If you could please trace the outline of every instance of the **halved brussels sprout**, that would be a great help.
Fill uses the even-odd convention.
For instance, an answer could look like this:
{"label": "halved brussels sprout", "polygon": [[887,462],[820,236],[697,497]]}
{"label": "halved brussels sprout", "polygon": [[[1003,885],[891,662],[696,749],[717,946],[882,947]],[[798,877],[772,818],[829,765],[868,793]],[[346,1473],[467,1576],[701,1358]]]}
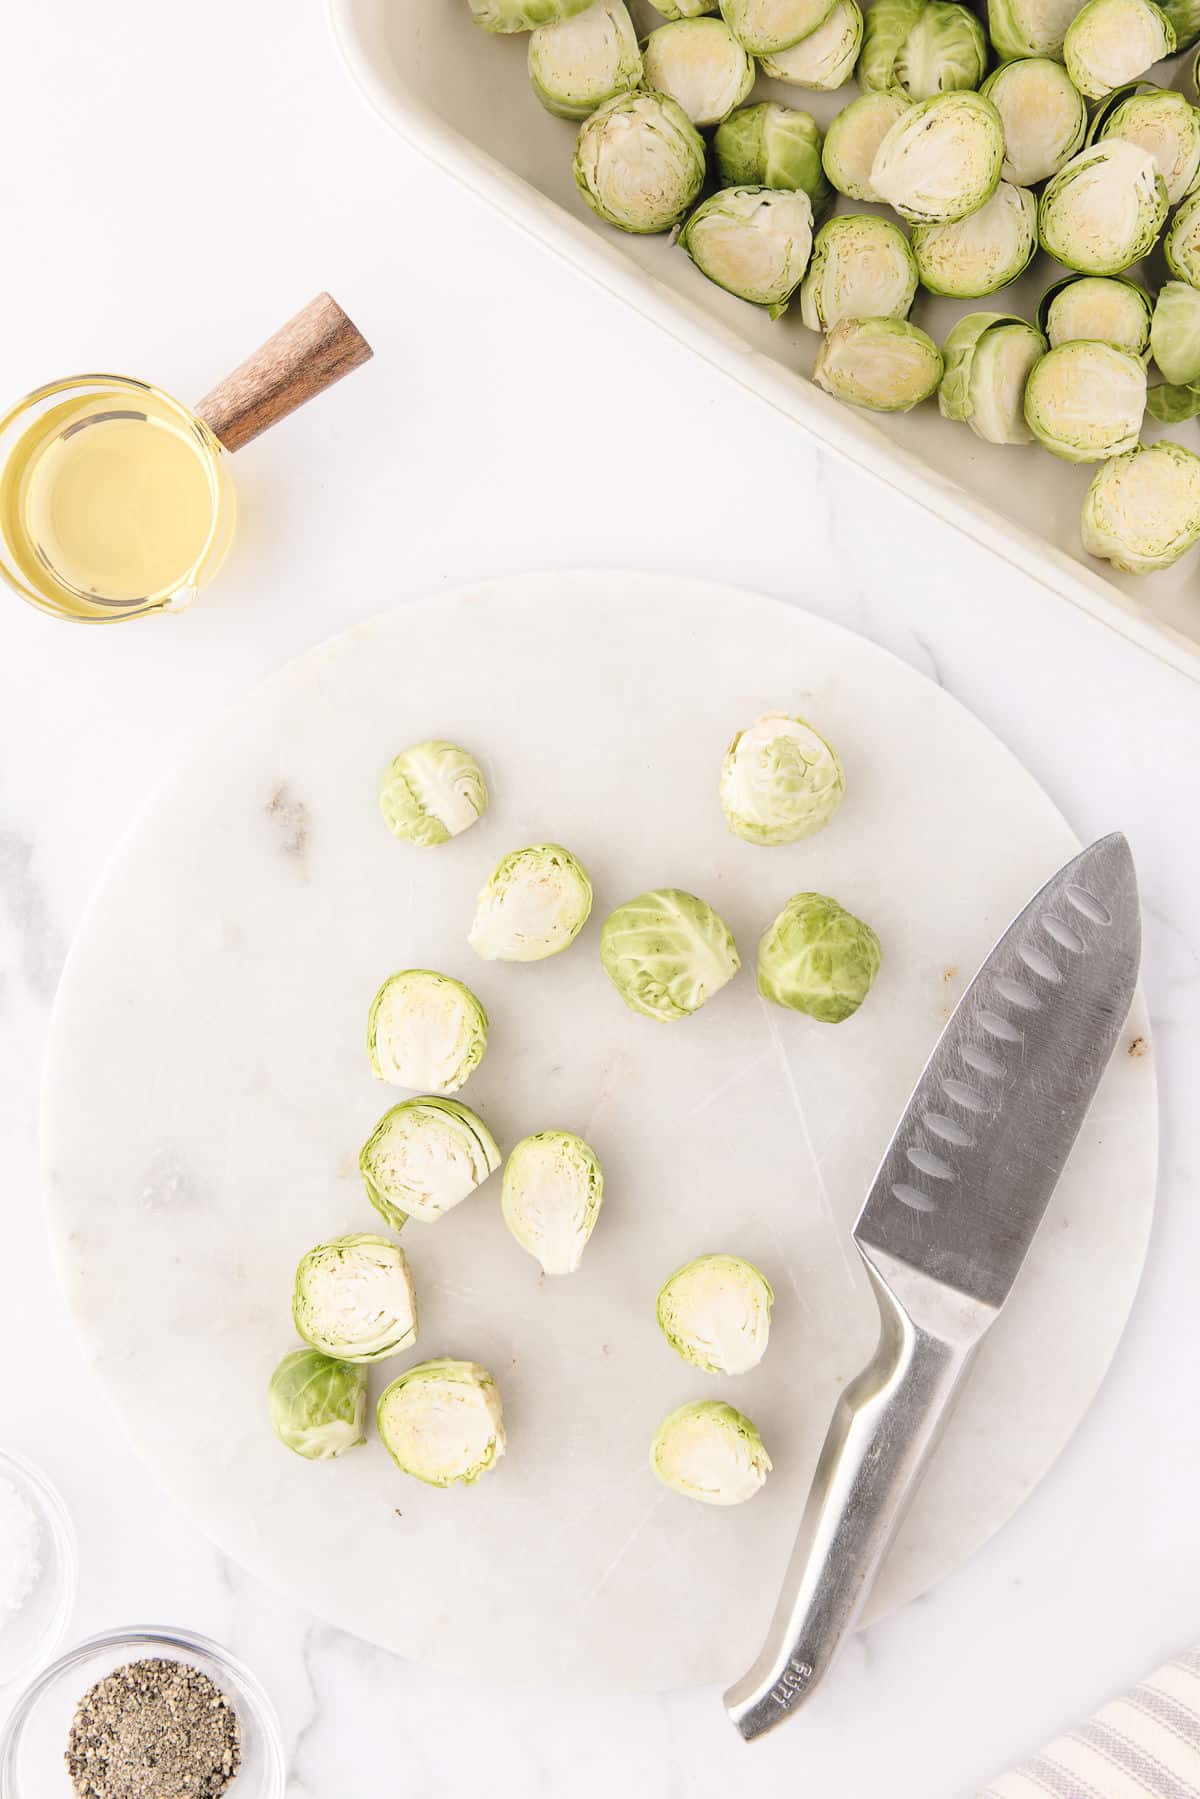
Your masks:
{"label": "halved brussels sprout", "polygon": [[998,57],[1006,59],[1040,56],[1058,57],[1061,53],[1066,31],[1085,0],[988,0],[987,8],[989,36]]}
{"label": "halved brussels sprout", "polygon": [[902,319],[844,319],[830,330],[817,354],[812,380],[838,399],[876,411],[908,411],[936,392],[943,370],[942,356],[933,340],[920,328]]}
{"label": "halved brussels sprout", "polygon": [[563,1275],[577,1271],[603,1200],[603,1178],[600,1160],[589,1144],[571,1132],[548,1129],[525,1138],[511,1151],[503,1172],[502,1211],[507,1227],[517,1243],[539,1262],[545,1275]]}
{"label": "halved brussels sprout", "polygon": [[1088,553],[1106,559],[1124,572],[1145,573],[1168,568],[1200,539],[1200,458],[1182,446],[1165,440],[1151,445],[1141,445],[1104,463],[1095,475],[1084,502],[1082,521],[1083,546]]}
{"label": "halved brussels sprout", "polygon": [[475,917],[467,940],[482,959],[524,962],[540,960],[567,949],[590,916],[592,888],[583,866],[568,850],[557,844],[538,844],[511,852],[498,863],[479,894]]}
{"label": "halved brussels sprout", "polygon": [[1167,214],[1166,190],[1153,155],[1137,146],[1115,138],[1091,146],[1072,159],[1050,181],[1042,193],[1039,210],[1039,231],[1042,248],[1069,268],[1084,274],[1117,275],[1150,252]]}
{"label": "halved brussels sprout", "polygon": [[829,219],[816,234],[810,265],[800,291],[801,319],[806,326],[822,332],[846,319],[906,317],[915,296],[919,273],[909,240],[893,222],[874,215],[846,214]]}
{"label": "halved brussels sprout", "polygon": [[700,17],[667,23],[650,32],[643,45],[644,78],[649,88],[676,101],[696,127],[716,125],[745,100],[755,83],[754,61],[721,18]]}
{"label": "halved brussels sprout", "polygon": [[1185,282],[1169,281],[1162,287],[1155,302],[1151,330],[1151,346],[1154,360],[1168,383],[1186,385],[1200,381],[1200,291]]}
{"label": "halved brussels sprout", "polygon": [[863,32],[863,15],[855,0],[837,0],[823,24],[791,48],[760,58],[763,73],[782,82],[817,91],[829,91],[841,87],[853,73]]}
{"label": "halved brussels sprout", "polygon": [[888,92],[899,89],[913,100],[923,100],[945,92],[978,88],[987,68],[987,42],[982,26],[970,10],[952,0],[875,0],[867,11],[862,55],[858,75],[864,91]]}
{"label": "halved brussels sprout", "polygon": [[708,1373],[737,1375],[748,1371],[760,1363],[767,1347],[774,1294],[769,1282],[753,1264],[737,1256],[717,1253],[698,1257],[677,1270],[661,1287],[657,1301],[657,1321],[668,1343],[682,1359]]}
{"label": "halved brussels sprout", "polygon": [[719,786],[720,803],[730,830],[747,841],[765,846],[796,842],[825,828],[841,803],[845,787],[843,768],[833,747],[803,719],[778,712],[764,715],[734,737],[722,761]]}
{"label": "halved brussels sprout", "polygon": [[744,300],[767,307],[773,319],[783,314],[807,267],[812,249],[812,207],[806,192],[778,190],[762,187],[736,187],[718,191],[691,213],[678,240],[701,271],[713,282]]}
{"label": "halved brussels sprout", "polygon": [[708,1400],[683,1405],[663,1419],[650,1448],[650,1465],[654,1474],[665,1485],[684,1496],[712,1504],[726,1506],[744,1503],[760,1490],[772,1465],[759,1433],[752,1421],[727,1403]]}
{"label": "halved brussels sprout", "polygon": [[1072,462],[1095,461],[1124,453],[1137,445],[1146,405],[1147,379],[1143,361],[1109,344],[1096,341],[1074,341],[1048,351],[1031,372],[1025,391],[1025,418],[1037,439],[1057,456]]}
{"label": "halved brussels sprout", "polygon": [[1024,392],[1029,373],[1047,348],[1046,339],[1031,325],[1015,316],[979,311],[962,317],[950,332],[943,347],[945,371],[938,393],[939,409],[946,418],[968,423],[973,432],[985,441],[1003,445],[1020,445],[1034,441],[1024,415]]}
{"label": "halved brussels sprout", "polygon": [[1200,192],[1188,197],[1178,209],[1165,236],[1163,245],[1166,261],[1172,274],[1193,286],[1200,288]]}
{"label": "halved brussels sprout", "polygon": [[481,1061],[486,1048],[488,1021],[483,1006],[463,983],[434,971],[413,968],[393,974],[382,984],[371,1005],[368,1020],[368,1052],[375,1074],[391,1084],[439,1094],[449,1094],[461,1087]]}
{"label": "halved brussels sprout", "polygon": [[830,192],[822,167],[822,135],[813,117],[807,113],[772,101],[742,106],[719,126],[712,141],[717,173],[722,187],[765,187],[782,190],[798,190],[807,193],[815,216],[825,208]]}
{"label": "halved brussels sprout", "polygon": [[666,95],[640,91],[615,98],[596,110],[580,127],[573,168],[576,184],[589,206],[608,223],[637,235],[671,231],[689,210],[703,186],[705,174],[705,145],[685,111]]}
{"label": "halved brussels sprout", "polygon": [[911,106],[891,128],[878,148],[869,177],[879,196],[912,223],[952,223],[979,209],[991,196],[1000,181],[1005,149],[1002,120],[992,101],[973,91],[947,93]]}
{"label": "halved brussels sprout", "polygon": [[876,152],[888,131],[910,104],[905,95],[891,92],[868,92],[862,94],[838,113],[827,130],[822,155],[825,174],[836,189],[848,197],[860,201],[877,201],[879,197],[871,184],[870,173]]}
{"label": "halved brussels sprout", "polygon": [[468,0],[474,21],[491,34],[505,34],[529,31],[578,14],[591,4],[591,0]]}
{"label": "halved brussels sprout", "polygon": [[296,1272],[293,1296],[293,1319],[299,1335],[324,1356],[350,1363],[369,1363],[400,1353],[417,1341],[417,1303],[408,1263],[402,1248],[381,1236],[358,1232],[317,1245],[301,1259]]}
{"label": "halved brussels sprout", "polygon": [[270,1379],[268,1394],[271,1419],[276,1435],[288,1449],[308,1460],[329,1460],[366,1441],[367,1372],[363,1366],[337,1360],[308,1347],[291,1352],[281,1360]]}
{"label": "halved brussels sprout", "polygon": [[474,757],[460,746],[444,740],[426,740],[398,754],[382,776],[378,800],[386,823],[395,836],[421,846],[443,843],[475,823],[485,810],[489,799],[483,775]]}
{"label": "halved brussels sprout", "polygon": [[1061,63],[1047,57],[1030,57],[1002,64],[984,83],[980,91],[995,103],[1003,124],[1005,142],[1004,179],[1027,188],[1055,174],[1084,144],[1088,122],[1086,104]]}
{"label": "halved brussels sprout", "polygon": [[1195,187],[1200,176],[1200,111],[1178,92],[1136,83],[1133,89],[1119,90],[1099,109],[1092,122],[1090,137],[1093,142],[1118,138],[1150,151],[1163,178],[1170,206],[1178,204]]}
{"label": "halved brussels sprout", "polygon": [[746,49],[757,56],[788,49],[815,31],[826,21],[837,0],[721,0],[722,16]]}
{"label": "halved brussels sprout", "polygon": [[381,1441],[400,1470],[434,1487],[473,1484],[504,1455],[506,1444],[500,1395],[492,1374],[474,1362],[440,1358],[408,1368],[382,1392],[377,1406],[377,1424]]}
{"label": "halved brussels sprout", "polygon": [[1089,99],[1098,99],[1144,74],[1152,65],[1176,51],[1175,33],[1163,10],[1152,0],[1088,0],[1066,30],[1063,52],[1067,70],[1077,89]]}
{"label": "halved brussels sprout", "polygon": [[1070,276],[1046,289],[1038,305],[1037,321],[1053,348],[1063,343],[1085,339],[1107,342],[1133,355],[1143,356],[1148,349],[1152,309],[1151,297],[1139,284],[1121,277]]}
{"label": "halved brussels sprout", "polygon": [[643,66],[637,35],[624,0],[595,0],[584,12],[534,31],[529,40],[528,71],[534,94],[546,109],[558,117],[582,121],[609,99],[636,89],[642,80]]}
{"label": "halved brussels sprout", "polygon": [[881,945],[872,928],[826,895],[809,892],[794,895],[760,940],[758,954],[758,991],[771,1003],[802,1012],[822,1023],[841,1023],[854,1014],[867,996],[881,965]]}
{"label": "halved brussels sprout", "polygon": [[399,1230],[410,1216],[427,1223],[436,1219],[463,1201],[500,1165],[501,1156],[492,1134],[477,1115],[456,1100],[430,1097],[404,1101],[387,1111],[360,1152],[360,1169],[370,1201],[392,1229]]}
{"label": "halved brussels sprout", "polygon": [[630,1008],[658,1021],[672,1021],[693,1014],[737,973],[740,963],[736,945],[727,925],[706,902],[680,889],[661,889],[642,894],[611,913],[602,928],[600,952],[602,965],[620,996]]}
{"label": "halved brussels sprout", "polygon": [[952,224],[913,226],[912,246],[922,284],[932,293],[961,298],[983,297],[1011,283],[1027,267],[1037,249],[1037,201],[1032,192],[1003,180],[989,200],[979,210]]}

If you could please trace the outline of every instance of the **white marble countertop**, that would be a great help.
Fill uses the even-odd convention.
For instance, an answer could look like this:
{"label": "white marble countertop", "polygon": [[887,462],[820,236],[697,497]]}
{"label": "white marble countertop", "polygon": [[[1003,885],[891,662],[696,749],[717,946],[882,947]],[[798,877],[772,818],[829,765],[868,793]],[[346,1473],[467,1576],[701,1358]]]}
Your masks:
{"label": "white marble countertop", "polygon": [[[296,1799],[397,1792],[717,1799],[752,1771],[760,1793],[842,1799],[953,1799],[1200,1632],[1195,1550],[1200,1444],[1189,1398],[1200,1366],[1195,1320],[1200,1056],[1191,1005],[1200,969],[1200,836],[1195,829],[1200,690],[889,493],[824,457],[792,428],[514,232],[409,152],[364,110],[335,62],[319,2],[214,0],[185,12],[140,0],[104,9],[64,0],[6,18],[7,97],[0,125],[8,264],[0,394],[79,368],[119,368],[193,397],[320,286],[332,288],[377,347],[372,367],[238,460],[244,526],[225,576],[189,617],[102,631],[66,628],[8,601],[0,657],[0,1124],[6,1233],[0,1264],[0,1340],[9,1352],[3,1441],[40,1461],[61,1486],[79,1526],[83,1570],[73,1634],[135,1620],[186,1624],[215,1634],[251,1661],[276,1697],[288,1739]],[[985,1553],[928,1598],[859,1639],[813,1713],[749,1752],[734,1739],[712,1690],[617,1704],[511,1697],[430,1674],[339,1635],[265,1590],[217,1555],[136,1461],[84,1363],[60,1297],[40,1210],[36,1139],[39,1060],[61,958],[112,847],[198,728],[281,659],[393,601],[495,572],[593,563],[702,573],[792,598],[869,635],[945,684],[1020,754],[1084,836],[1121,826],[1132,838],[1146,896],[1146,966],[1165,1114],[1160,1215],[1143,1290],[1109,1384],[1056,1471]],[[713,481],[696,490],[697,444]]]}

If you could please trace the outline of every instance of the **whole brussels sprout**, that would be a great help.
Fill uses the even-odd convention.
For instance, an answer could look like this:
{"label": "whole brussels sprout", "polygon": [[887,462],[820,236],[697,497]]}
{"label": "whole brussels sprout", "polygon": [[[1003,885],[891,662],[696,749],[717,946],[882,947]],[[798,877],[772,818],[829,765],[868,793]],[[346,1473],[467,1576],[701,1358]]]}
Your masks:
{"label": "whole brussels sprout", "polygon": [[1168,383],[1186,385],[1200,381],[1200,291],[1185,282],[1169,281],[1161,289],[1155,302],[1151,328],[1151,348],[1155,362]]}
{"label": "whole brussels sprout", "polygon": [[768,54],[789,48],[810,35],[825,23],[837,0],[721,0],[722,16],[746,50],[756,55]]}
{"label": "whole brussels sprout", "polygon": [[392,1229],[399,1230],[410,1216],[431,1223],[467,1198],[500,1164],[500,1152],[489,1130],[478,1116],[456,1100],[431,1097],[404,1101],[390,1109],[379,1122],[360,1153],[360,1169],[370,1201]]}
{"label": "whole brussels sprout", "polygon": [[987,10],[989,35],[997,56],[1003,60],[1040,56],[1057,57],[1061,55],[1066,31],[1086,0],[988,0]]}
{"label": "whole brussels sprout", "polygon": [[1178,92],[1137,83],[1134,87],[1116,91],[1096,112],[1090,134],[1092,142],[1118,138],[1150,152],[1163,179],[1169,204],[1176,205],[1196,187],[1200,174],[1200,111]]}
{"label": "whole brussels sprout", "polygon": [[382,1392],[377,1406],[377,1424],[381,1441],[400,1470],[429,1485],[443,1488],[453,1484],[472,1485],[504,1455],[506,1444],[499,1390],[490,1372],[472,1362],[441,1358],[407,1369]]}
{"label": "whole brussels sprout", "polygon": [[1082,525],[1083,547],[1089,554],[1106,559],[1125,572],[1144,573],[1168,568],[1200,539],[1200,459],[1183,446],[1164,440],[1152,445],[1141,445],[1102,464],[1094,478],[1084,502]]}
{"label": "whole brussels sprout", "polygon": [[947,93],[911,106],[893,125],[878,148],[871,170],[871,182],[880,197],[913,224],[952,223],[979,209],[991,196],[999,184],[1005,152],[1003,126],[998,110],[989,99],[972,91]]}
{"label": "whole brussels sprout", "polygon": [[686,1361],[709,1373],[739,1375],[758,1365],[766,1351],[774,1293],[763,1274],[747,1260],[728,1254],[708,1254],[690,1261],[670,1276],[658,1293],[657,1321],[669,1345]]}
{"label": "whole brussels sprout", "polygon": [[668,232],[680,222],[699,194],[705,178],[705,145],[684,110],[668,96],[641,91],[617,97],[599,108],[580,126],[573,167],[576,184],[589,206],[606,222],[636,235]]}
{"label": "whole brussels sprout", "polygon": [[1046,339],[1031,325],[1015,316],[979,311],[962,317],[950,332],[943,348],[945,371],[937,396],[943,417],[967,423],[975,434],[985,441],[1003,445],[1021,445],[1034,441],[1024,415],[1024,392],[1030,371],[1047,349]]}
{"label": "whole brussels sprout", "polygon": [[937,391],[943,369],[941,353],[927,333],[907,321],[895,319],[844,319],[828,332],[815,361],[812,380],[836,398],[875,411],[908,411]]}
{"label": "whole brussels sprout", "polygon": [[1091,146],[1072,159],[1050,181],[1042,193],[1039,209],[1039,231],[1042,247],[1061,262],[1080,273],[1105,276],[1119,274],[1149,252],[1157,238],[1167,213],[1166,190],[1153,156],[1141,148],[1115,138]]}
{"label": "whole brussels sprout", "polygon": [[659,889],[638,896],[610,914],[601,931],[601,965],[628,1007],[658,1021],[672,1021],[693,1014],[737,973],[740,963],[736,945],[727,925],[705,901],[679,889]]}
{"label": "whole brussels sprout", "polygon": [[833,747],[803,719],[779,712],[761,716],[753,725],[735,735],[722,761],[719,786],[720,803],[730,830],[747,841],[766,846],[786,844],[811,836],[826,826],[840,805],[845,789],[843,768]]}
{"label": "whole brussels sprout", "polygon": [[364,1442],[367,1398],[367,1374],[364,1366],[340,1361],[309,1348],[292,1351],[281,1360],[270,1379],[268,1394],[271,1419],[276,1435],[288,1449],[308,1460],[329,1460]]}
{"label": "whole brussels sprout", "polygon": [[842,1023],[857,1011],[870,990],[881,964],[880,940],[869,926],[826,895],[808,892],[794,895],[760,940],[758,955],[758,990],[771,1003],[804,1013],[822,1023]]}
{"label": "whole brussels sprout", "polygon": [[1172,274],[1193,286],[1200,288],[1200,192],[1188,197],[1178,209],[1165,236],[1163,247],[1167,264]]}
{"label": "whole brussels sprout", "polygon": [[545,108],[558,117],[581,121],[611,98],[636,89],[642,81],[643,65],[637,35],[624,0],[595,0],[584,12],[532,31],[529,42],[528,71],[533,92]]}
{"label": "whole brussels sprout", "polygon": [[855,0],[838,0],[824,21],[814,32],[787,49],[760,58],[764,74],[783,82],[818,91],[829,91],[841,87],[853,73],[863,32],[863,15]]}
{"label": "whole brussels sprout", "polygon": [[665,1485],[684,1496],[710,1504],[726,1506],[743,1503],[760,1491],[772,1466],[757,1428],[747,1417],[728,1404],[709,1400],[682,1405],[662,1421],[650,1448],[651,1471]]}
{"label": "whole brussels sprout", "polygon": [[486,786],[479,765],[466,749],[444,740],[426,740],[398,754],[382,777],[378,800],[387,825],[395,836],[421,846],[439,844],[469,828],[484,812],[488,802]]}
{"label": "whole brussels sprout", "polygon": [[1122,277],[1070,276],[1048,288],[1038,304],[1037,319],[1051,346],[1087,338],[1110,343],[1136,356],[1143,356],[1149,348],[1152,302],[1148,293],[1139,284]]}
{"label": "whole brussels sprout", "polygon": [[816,234],[811,261],[800,291],[801,321],[815,331],[828,330],[845,319],[906,317],[914,299],[918,281],[917,265],[909,240],[893,222],[874,215],[846,214],[829,219]]}
{"label": "whole brussels sprout", "polygon": [[912,100],[924,100],[945,92],[978,88],[987,68],[987,41],[982,27],[972,11],[952,0],[874,0],[867,14],[858,78],[864,90],[885,92],[900,89]]}
{"label": "whole brussels sprout", "polygon": [[540,960],[567,949],[590,916],[593,889],[581,863],[560,844],[540,844],[511,852],[498,863],[480,893],[468,942],[482,959],[522,962]]}
{"label": "whole brussels sprout", "polygon": [[1003,179],[1027,188],[1052,176],[1083,147],[1088,125],[1086,104],[1061,63],[1047,57],[1030,57],[1002,64],[983,84],[980,91],[993,101],[1002,119],[1005,143]]}
{"label": "whole brussels sprout", "polygon": [[643,67],[647,87],[676,101],[695,126],[715,126],[746,99],[755,82],[754,61],[722,19],[703,17],[666,23],[651,32],[643,44]]}
{"label": "whole brussels sprout", "polygon": [[1075,341],[1053,348],[1034,366],[1025,389],[1025,413],[1028,424],[1039,441],[1056,455],[1071,462],[1094,461],[1121,454],[1137,445],[1146,405],[1147,382],[1145,366],[1140,359],[1103,342]]}
{"label": "whole brussels sprout", "polygon": [[407,1260],[401,1247],[380,1236],[358,1232],[316,1246],[301,1259],[296,1272],[293,1299],[293,1318],[298,1334],[323,1356],[350,1363],[373,1362],[402,1352],[416,1341],[418,1325],[415,1295]]}
{"label": "whole brussels sprout", "polygon": [[722,190],[706,199],[690,216],[678,240],[697,266],[710,280],[738,297],[767,308],[772,319],[782,316],[808,265],[812,244],[812,208],[807,193],[758,187],[737,187]]}
{"label": "whole brussels sprout", "polygon": [[1176,51],[1175,33],[1162,9],[1152,0],[1088,0],[1066,30],[1063,49],[1067,70],[1076,87],[1087,98],[1098,99],[1144,74],[1153,64]]}
{"label": "whole brussels sprout", "polygon": [[592,0],[468,0],[474,21],[491,34],[506,34],[529,31],[581,13]]}
{"label": "whole brussels sprout", "polygon": [[740,107],[718,126],[712,142],[717,174],[721,187],[764,187],[807,192],[815,216],[825,209],[830,189],[822,168],[822,135],[813,117],[807,113],[772,101]]}
{"label": "whole brussels sprout", "polygon": [[891,127],[910,104],[905,94],[890,92],[868,92],[862,94],[839,112],[828,128],[822,154],[824,172],[834,187],[849,198],[873,203],[879,199],[871,183],[870,174],[876,151]]}
{"label": "whole brussels sprout", "polygon": [[1037,201],[1031,191],[1002,181],[986,204],[963,220],[947,224],[913,226],[912,245],[922,286],[933,293],[960,298],[983,297],[1013,282],[1027,267],[1037,249]]}
{"label": "whole brussels sprout", "polygon": [[563,1275],[576,1271],[595,1225],[603,1198],[603,1178],[600,1160],[589,1144],[571,1132],[549,1129],[524,1138],[511,1152],[503,1172],[502,1211],[507,1227],[517,1243],[539,1262],[545,1275]]}
{"label": "whole brussels sprout", "polygon": [[393,974],[382,984],[371,1005],[368,1018],[368,1053],[375,1073],[390,1084],[449,1095],[461,1087],[481,1061],[486,1048],[488,1021],[483,1006],[463,983],[431,970],[412,969]]}

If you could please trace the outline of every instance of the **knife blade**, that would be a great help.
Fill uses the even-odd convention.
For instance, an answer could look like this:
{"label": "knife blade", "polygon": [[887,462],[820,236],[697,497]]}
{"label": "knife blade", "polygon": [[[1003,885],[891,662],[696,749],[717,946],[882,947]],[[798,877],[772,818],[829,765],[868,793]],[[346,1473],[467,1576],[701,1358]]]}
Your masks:
{"label": "knife blade", "polygon": [[1115,833],[1090,846],[1052,877],[1011,925],[978,970],[934,1048],[881,1162],[853,1232],[878,1302],[882,1328],[875,1357],[838,1400],[767,1640],[753,1668],[724,1697],[739,1734],[751,1741],[800,1707],[814,1691],[855,1622],[982,1341],[1012,1288],[1104,1072],[1134,995],[1140,956],[1140,921],[1136,876],[1127,841]]}

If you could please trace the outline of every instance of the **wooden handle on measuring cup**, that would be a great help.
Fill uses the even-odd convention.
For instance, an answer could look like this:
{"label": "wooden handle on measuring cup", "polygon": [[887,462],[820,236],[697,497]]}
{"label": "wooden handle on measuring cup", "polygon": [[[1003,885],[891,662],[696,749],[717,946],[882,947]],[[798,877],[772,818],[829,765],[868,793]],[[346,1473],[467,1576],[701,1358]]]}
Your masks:
{"label": "wooden handle on measuring cup", "polygon": [[346,314],[328,293],[321,293],[197,403],[194,410],[230,452],[239,449],[293,411],[369,360],[374,352]]}

